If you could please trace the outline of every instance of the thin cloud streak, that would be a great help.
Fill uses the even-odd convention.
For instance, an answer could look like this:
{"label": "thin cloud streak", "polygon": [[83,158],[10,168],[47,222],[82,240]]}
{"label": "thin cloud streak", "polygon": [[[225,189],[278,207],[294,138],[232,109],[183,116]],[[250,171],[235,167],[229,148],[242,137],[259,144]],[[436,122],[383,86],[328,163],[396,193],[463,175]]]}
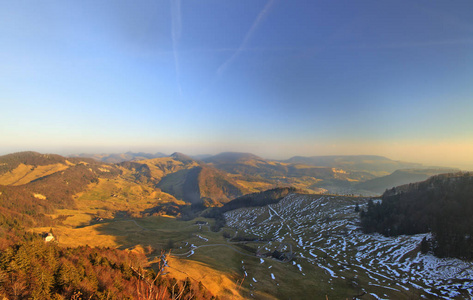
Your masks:
{"label": "thin cloud streak", "polygon": [[256,19],[253,23],[239,47],[232,56],[221,65],[217,70],[217,73],[220,77],[225,71],[241,53],[243,51],[247,48],[247,44],[248,44],[251,38],[261,22],[262,22],[268,13],[275,1],[271,0],[266,3],[265,7],[261,10]]}
{"label": "thin cloud streak", "polygon": [[216,52],[214,53],[222,52],[234,52],[238,51],[245,52],[268,52],[270,51],[275,52],[294,51],[298,51],[307,49],[311,49],[314,47],[247,47],[243,49],[239,48],[234,48],[228,47],[230,48],[194,48],[181,50],[178,52],[182,53],[203,52]]}
{"label": "thin cloud streak", "polygon": [[181,4],[180,0],[171,0],[171,5],[172,27],[172,37],[173,53],[175,66],[176,84],[177,82],[179,96],[182,96],[182,91],[180,81],[180,71],[178,50],[178,42],[180,38],[181,34],[182,27],[181,10]]}

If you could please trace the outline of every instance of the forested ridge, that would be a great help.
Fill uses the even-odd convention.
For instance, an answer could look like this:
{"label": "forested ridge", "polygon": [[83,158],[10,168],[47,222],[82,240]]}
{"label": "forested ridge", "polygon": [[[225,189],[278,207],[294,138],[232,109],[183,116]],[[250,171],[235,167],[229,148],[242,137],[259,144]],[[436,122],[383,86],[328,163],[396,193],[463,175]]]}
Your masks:
{"label": "forested ridge", "polygon": [[46,242],[41,235],[28,232],[29,223],[24,221],[26,215],[19,213],[12,214],[0,214],[0,299],[147,299],[212,299],[213,295],[201,284],[191,280],[179,281],[173,278],[162,276],[160,272],[163,262],[159,263],[154,267],[150,266],[146,257],[142,254],[110,248],[93,248],[86,246],[71,248],[60,247],[56,242]]}
{"label": "forested ridge", "polygon": [[75,204],[72,197],[77,193],[82,191],[90,184],[98,181],[99,175],[104,178],[109,178],[114,176],[119,172],[113,168],[107,172],[100,171],[98,165],[88,165],[78,164],[63,171],[52,174],[35,180],[23,185],[15,186],[10,186],[0,185],[0,226],[6,222],[22,224],[27,227],[32,226],[50,226],[61,221],[61,218],[54,220],[45,214],[52,214],[56,208],[74,208]]}
{"label": "forested ridge", "polygon": [[431,251],[439,257],[456,257],[464,259],[473,259],[473,221],[471,217],[473,213],[473,174],[459,172],[434,176],[425,181],[397,187],[387,191],[383,194],[381,202],[376,203],[370,201],[367,209],[360,212],[362,227],[365,232],[378,232],[388,236],[423,233],[432,232],[431,238],[423,241],[421,246],[424,252]]}

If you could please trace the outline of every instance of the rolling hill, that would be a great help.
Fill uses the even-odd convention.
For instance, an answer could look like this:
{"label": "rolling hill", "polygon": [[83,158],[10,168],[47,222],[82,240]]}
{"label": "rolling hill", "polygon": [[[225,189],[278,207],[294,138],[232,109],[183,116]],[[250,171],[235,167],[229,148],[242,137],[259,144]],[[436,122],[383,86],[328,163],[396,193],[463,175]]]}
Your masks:
{"label": "rolling hill", "polygon": [[287,171],[286,165],[276,162],[269,161],[249,153],[225,152],[226,153],[221,153],[211,157],[204,159],[204,162],[214,167],[232,174],[246,176],[249,178],[264,179],[271,179],[275,177],[283,176]]}
{"label": "rolling hill", "polygon": [[148,183],[161,190],[185,202],[194,204],[219,205],[248,192],[246,188],[240,185],[230,176],[223,171],[211,167],[204,163],[197,161],[186,155],[181,153],[173,153],[171,156],[131,162],[124,162],[119,164],[132,179],[144,183]]}
{"label": "rolling hill", "polygon": [[[369,155],[349,156],[317,156],[307,157],[297,156],[285,161],[267,160],[251,153],[225,152],[212,156],[208,155],[198,156],[199,160],[178,152],[166,157],[161,153],[152,154],[128,152],[123,154],[106,155],[102,154],[87,155],[103,161],[117,162],[129,179],[144,184],[152,184],[169,192],[179,199],[185,199],[190,203],[195,203],[201,189],[204,191],[200,198],[214,199],[209,202],[228,201],[232,197],[239,194],[218,191],[207,181],[207,192],[196,184],[191,182],[196,173],[188,170],[195,167],[210,167],[213,171],[220,170],[219,178],[231,179],[231,185],[236,186],[244,192],[257,192],[281,186],[290,186],[318,193],[327,191],[334,193],[348,194],[352,193],[373,194],[379,193],[392,186],[425,179],[430,175],[437,174],[434,170],[421,171],[422,165],[413,163],[396,161],[380,156]],[[405,171],[418,169],[420,171]],[[176,186],[170,186],[178,182]],[[396,172],[399,169],[405,170]]]}
{"label": "rolling hill", "polygon": [[31,152],[21,152],[0,156],[0,185],[19,185],[26,184],[34,180],[65,170],[78,164],[89,164],[96,166],[97,164],[92,159],[83,159],[73,158],[67,159],[59,155],[53,154],[42,154],[30,151]]}
{"label": "rolling hill", "polygon": [[334,191],[338,192],[340,188],[349,188],[354,183],[376,177],[367,173],[353,171],[349,172],[343,169],[330,166],[318,166],[305,164],[301,162],[284,162],[268,160],[259,157],[249,153],[244,153],[226,152],[204,159],[205,162],[216,168],[227,172],[234,175],[236,179],[244,185],[252,187],[252,182],[267,182],[265,189],[281,186],[291,186],[302,189],[307,189],[315,192]]}
{"label": "rolling hill", "polygon": [[142,160],[131,162],[124,162],[118,165],[131,171],[131,175],[136,179],[146,180],[154,184],[158,184],[165,176],[179,171],[189,169],[198,166],[200,164],[189,157],[178,153],[166,157]]}
{"label": "rolling hill", "polygon": [[32,152],[21,152],[0,157],[1,170],[0,177],[0,213],[6,220],[21,220],[21,224],[27,225],[40,224],[52,224],[56,218],[48,216],[58,209],[75,208],[77,204],[74,199],[77,194],[83,192],[96,183],[102,178],[106,180],[120,175],[120,170],[113,166],[101,163],[91,159],[73,158],[65,158],[59,155],[43,154]]}
{"label": "rolling hill", "polygon": [[198,204],[202,203],[208,206],[219,205],[244,194],[248,191],[223,172],[207,166],[197,166],[190,169],[183,170],[170,174],[162,179],[156,186],[164,191],[173,195],[177,198],[193,204]]}

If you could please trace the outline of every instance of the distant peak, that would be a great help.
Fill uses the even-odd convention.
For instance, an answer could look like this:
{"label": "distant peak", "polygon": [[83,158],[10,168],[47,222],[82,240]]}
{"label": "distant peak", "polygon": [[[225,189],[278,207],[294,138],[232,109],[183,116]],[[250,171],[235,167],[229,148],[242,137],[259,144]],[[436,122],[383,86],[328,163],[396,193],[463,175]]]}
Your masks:
{"label": "distant peak", "polygon": [[169,156],[173,158],[174,159],[183,162],[187,162],[194,161],[191,157],[179,152],[175,152]]}
{"label": "distant peak", "polygon": [[156,157],[165,157],[169,155],[166,154],[161,152],[157,152],[153,155]]}
{"label": "distant peak", "polygon": [[232,161],[234,162],[244,160],[262,160],[262,158],[253,154],[249,153],[237,152],[223,152],[211,157],[210,157],[204,160],[211,162],[220,161]]}

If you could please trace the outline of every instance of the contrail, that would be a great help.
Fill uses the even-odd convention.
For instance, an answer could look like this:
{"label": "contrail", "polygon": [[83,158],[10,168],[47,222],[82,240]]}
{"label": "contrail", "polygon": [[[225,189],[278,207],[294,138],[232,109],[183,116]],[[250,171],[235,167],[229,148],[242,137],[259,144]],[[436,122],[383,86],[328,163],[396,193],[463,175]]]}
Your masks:
{"label": "contrail", "polygon": [[179,95],[182,95],[182,91],[180,81],[180,74],[178,48],[178,42],[180,38],[181,34],[181,28],[182,24],[181,17],[181,4],[180,0],[170,0],[171,2],[172,29],[172,40],[175,69],[176,81],[178,88]]}
{"label": "contrail", "polygon": [[269,11],[275,1],[271,0],[266,3],[266,4],[264,8],[262,9],[253,23],[250,29],[245,36],[245,37],[239,47],[232,56],[221,65],[220,66],[217,70],[217,74],[220,76],[225,71],[228,66],[232,64],[235,59],[239,56],[242,51],[244,51],[252,36],[264,18],[265,18]]}

